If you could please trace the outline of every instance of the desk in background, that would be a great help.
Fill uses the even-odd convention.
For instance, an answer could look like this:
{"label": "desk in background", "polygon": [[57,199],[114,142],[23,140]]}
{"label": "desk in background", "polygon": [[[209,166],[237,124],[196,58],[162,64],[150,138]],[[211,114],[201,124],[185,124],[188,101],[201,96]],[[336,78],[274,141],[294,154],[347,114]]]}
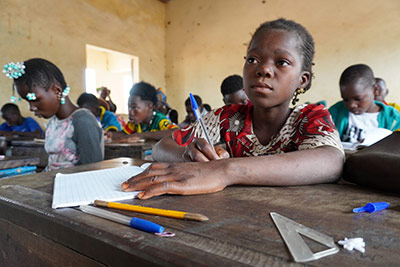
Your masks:
{"label": "desk in background", "polygon": [[147,141],[143,142],[121,143],[106,143],[105,146],[105,160],[110,159],[121,157],[128,157],[138,159],[145,159],[145,151],[147,150],[151,150],[153,145],[155,144],[155,141]]}
{"label": "desk in background", "polygon": [[[306,226],[333,237],[336,242],[346,237],[363,237],[366,243],[366,251],[363,255],[357,251],[349,252],[341,248],[339,253],[307,263],[314,266],[391,266],[398,265],[400,261],[400,198],[394,195],[377,192],[354,185],[330,184],[293,187],[275,187],[233,186],[214,194],[190,196],[163,196],[144,201],[134,200],[126,201],[127,203],[160,208],[188,211],[203,214],[211,219],[207,222],[186,221],[169,218],[112,210],[128,215],[150,220],[166,227],[166,230],[177,234],[172,238],[162,238],[69,208],[55,210],[51,208],[53,180],[56,171],[0,180],[0,266],[15,266],[28,263],[32,265],[77,266],[96,266],[100,265],[127,266],[131,265],[230,266],[246,265],[255,266],[298,266],[292,260],[289,252],[270,217],[269,212],[276,212]],[[92,164],[78,166],[60,171],[66,173],[131,165],[141,165],[143,161],[125,158],[120,158]],[[374,201],[385,201],[391,204],[391,208],[372,214],[367,213],[353,214],[352,209]]]}
{"label": "desk in background", "polygon": [[12,140],[9,142],[8,149],[10,150],[9,154],[13,157],[30,157],[34,156],[39,158],[40,160],[39,164],[36,165],[41,169],[45,168],[47,166],[48,160],[48,155],[44,148],[44,140]]}
{"label": "desk in background", "polygon": [[31,156],[33,157],[4,157],[4,158],[0,160],[0,170],[5,169],[15,168],[25,166],[35,166],[39,164],[40,160],[38,157]]}

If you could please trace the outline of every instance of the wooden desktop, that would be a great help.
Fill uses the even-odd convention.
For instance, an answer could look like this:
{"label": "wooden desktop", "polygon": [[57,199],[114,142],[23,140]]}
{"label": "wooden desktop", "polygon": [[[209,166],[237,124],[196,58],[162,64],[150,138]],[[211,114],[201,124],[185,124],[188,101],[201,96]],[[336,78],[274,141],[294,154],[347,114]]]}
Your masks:
{"label": "wooden desktop", "polygon": [[[207,222],[186,221],[170,218],[114,210],[112,211],[149,220],[165,227],[167,231],[174,232],[177,236],[170,238],[163,238],[81,212],[75,208],[51,209],[54,176],[57,171],[0,180],[0,266],[30,265],[53,266],[97,266],[101,265],[120,266],[138,265],[187,266],[297,266],[268,213],[276,212],[308,227],[332,237],[336,242],[347,237],[362,237],[366,243],[366,252],[363,254],[357,251],[348,252],[341,247],[338,253],[306,264],[317,266],[391,266],[398,265],[400,261],[400,200],[399,196],[348,184],[326,184],[307,186],[287,187],[231,186],[220,192],[212,194],[188,196],[165,195],[142,201],[136,199],[124,202],[158,208],[186,211],[203,214],[211,219]],[[62,170],[60,172],[67,173],[131,165],[141,165],[144,161],[127,158],[119,158]],[[352,209],[367,204],[365,203],[383,201],[391,203],[390,208],[376,213],[353,213]]]}

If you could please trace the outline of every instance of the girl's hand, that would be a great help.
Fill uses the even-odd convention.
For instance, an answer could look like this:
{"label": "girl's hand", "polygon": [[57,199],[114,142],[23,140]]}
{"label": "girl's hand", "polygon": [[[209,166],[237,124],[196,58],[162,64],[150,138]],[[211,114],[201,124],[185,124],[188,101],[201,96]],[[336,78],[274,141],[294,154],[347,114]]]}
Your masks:
{"label": "girl's hand", "polygon": [[198,138],[188,145],[186,147],[184,152],[182,156],[185,162],[205,162],[213,160],[217,160],[226,158],[230,157],[228,152],[220,146],[214,146],[215,152],[210,144],[203,138]]}
{"label": "girl's hand", "polygon": [[138,199],[145,199],[164,194],[178,194],[183,195],[200,194],[216,192],[223,190],[228,185],[226,180],[227,178],[225,174],[218,175],[215,164],[210,163],[152,163],[150,167],[143,172],[131,178],[122,184],[122,191],[144,191],[138,194]]}

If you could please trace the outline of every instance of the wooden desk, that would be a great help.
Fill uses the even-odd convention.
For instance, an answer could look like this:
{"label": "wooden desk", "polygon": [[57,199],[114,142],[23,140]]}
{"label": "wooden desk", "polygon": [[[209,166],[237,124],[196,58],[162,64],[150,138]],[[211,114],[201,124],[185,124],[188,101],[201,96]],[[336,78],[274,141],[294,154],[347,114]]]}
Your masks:
{"label": "wooden desk", "polygon": [[40,160],[38,157],[31,156],[33,157],[4,157],[6,158],[0,160],[0,169],[4,169],[15,168],[25,166],[35,166],[39,164]]}
{"label": "wooden desk", "polygon": [[147,141],[145,142],[140,142],[134,143],[136,142],[128,143],[106,143],[105,146],[105,160],[110,159],[121,157],[127,157],[139,159],[144,159],[145,155],[144,154],[146,150],[151,150],[153,145],[156,143],[153,141]]}
{"label": "wooden desk", "polygon": [[[219,193],[193,196],[163,196],[144,201],[132,200],[126,202],[147,206],[188,211],[204,214],[211,219],[207,222],[197,222],[125,212],[120,212],[149,220],[164,226],[169,231],[175,232],[176,236],[172,238],[162,238],[84,213],[72,208],[53,210],[51,207],[54,172],[42,173],[0,181],[0,266],[15,266],[24,264],[46,266],[96,266],[100,265],[121,266],[173,265],[190,266],[296,266],[270,217],[269,212],[277,212],[304,225],[333,237],[335,241],[348,237],[363,237],[366,243],[366,251],[363,255],[359,251],[348,252],[341,247],[339,253],[308,263],[314,266],[397,266],[400,261],[400,198],[394,195],[376,192],[353,185],[332,184],[297,187],[261,187],[239,186],[230,187]],[[139,165],[143,161],[124,158],[111,160],[63,170],[63,173],[121,166],[125,163]],[[388,201],[391,205],[390,209],[371,214],[353,214],[352,209],[374,201]]]}
{"label": "wooden desk", "polygon": [[10,153],[12,157],[30,157],[34,156],[40,158],[40,162],[36,165],[40,168],[44,168],[47,166],[48,160],[48,155],[44,148],[44,140],[42,141],[28,140],[10,140],[9,145]]}

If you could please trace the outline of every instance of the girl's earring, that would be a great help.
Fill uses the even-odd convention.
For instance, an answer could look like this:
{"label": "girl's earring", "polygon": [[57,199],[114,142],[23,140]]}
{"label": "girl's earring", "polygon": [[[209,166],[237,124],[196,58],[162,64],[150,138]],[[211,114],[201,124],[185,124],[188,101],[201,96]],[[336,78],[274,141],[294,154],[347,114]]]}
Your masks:
{"label": "girl's earring", "polygon": [[295,91],[292,101],[292,105],[297,105],[295,104],[299,101],[298,96],[299,95],[305,93],[305,89],[303,88],[299,88]]}
{"label": "girl's earring", "polygon": [[62,93],[60,98],[60,102],[61,104],[65,104],[65,97],[69,94],[70,90],[70,87],[68,86],[66,86]]}

